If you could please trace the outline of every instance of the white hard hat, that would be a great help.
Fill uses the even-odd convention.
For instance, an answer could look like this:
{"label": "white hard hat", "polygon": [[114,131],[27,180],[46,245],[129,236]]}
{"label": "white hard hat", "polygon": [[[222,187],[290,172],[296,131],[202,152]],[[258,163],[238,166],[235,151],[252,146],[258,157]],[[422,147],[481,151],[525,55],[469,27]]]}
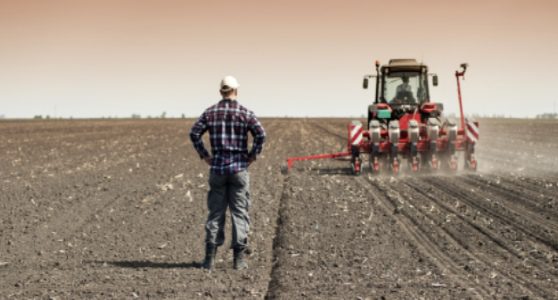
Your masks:
{"label": "white hard hat", "polygon": [[239,86],[239,84],[236,78],[232,76],[226,76],[221,80],[220,87],[220,91],[225,92],[232,91],[230,90],[237,89]]}

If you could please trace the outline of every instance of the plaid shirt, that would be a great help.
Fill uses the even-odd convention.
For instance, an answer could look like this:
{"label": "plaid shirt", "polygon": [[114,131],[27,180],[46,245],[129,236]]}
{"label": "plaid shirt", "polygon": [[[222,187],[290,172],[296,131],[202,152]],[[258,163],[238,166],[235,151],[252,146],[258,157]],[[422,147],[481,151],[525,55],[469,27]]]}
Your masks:
{"label": "plaid shirt", "polygon": [[[211,172],[215,174],[225,175],[226,174],[234,174],[247,169],[248,165],[248,160],[251,158],[255,160],[257,156],[262,150],[266,135],[263,127],[256,117],[254,113],[241,105],[236,100],[223,99],[216,104],[208,108],[204,112],[193,126],[190,132],[190,138],[196,150],[202,159],[210,156],[208,152],[205,148],[201,137],[209,129],[212,154]],[[254,138],[252,149],[248,152],[248,132],[249,130]]]}

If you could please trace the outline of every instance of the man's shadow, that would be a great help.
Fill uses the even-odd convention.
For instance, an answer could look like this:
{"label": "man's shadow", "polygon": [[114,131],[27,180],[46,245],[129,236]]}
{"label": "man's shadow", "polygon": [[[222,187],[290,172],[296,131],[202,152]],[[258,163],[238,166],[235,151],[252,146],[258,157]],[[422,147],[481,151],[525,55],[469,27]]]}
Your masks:
{"label": "man's shadow", "polygon": [[144,260],[122,260],[120,261],[89,261],[86,263],[94,264],[105,265],[110,265],[123,268],[141,269],[144,268],[159,268],[163,269],[184,268],[202,268],[202,263],[194,261],[185,263],[156,262]]}

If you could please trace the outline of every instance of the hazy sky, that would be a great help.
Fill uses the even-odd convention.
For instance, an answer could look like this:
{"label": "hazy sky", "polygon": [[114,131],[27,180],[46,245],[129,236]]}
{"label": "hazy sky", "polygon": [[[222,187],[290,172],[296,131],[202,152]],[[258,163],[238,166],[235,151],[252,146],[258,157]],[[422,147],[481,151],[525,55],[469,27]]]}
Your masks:
{"label": "hazy sky", "polygon": [[240,101],[261,116],[347,116],[364,114],[374,91],[361,89],[362,75],[373,72],[373,62],[377,59],[385,63],[391,58],[414,57],[427,63],[440,79],[440,86],[431,90],[433,101],[444,102],[447,111],[458,111],[454,72],[462,61],[470,64],[463,87],[465,113],[500,114],[522,117],[552,111],[558,92],[558,1],[447,1],[328,1],[256,1],[98,0],[0,0],[0,114],[9,117],[31,117],[38,114],[55,116],[92,117],[104,116],[159,115],[164,111],[171,116],[197,116],[208,106],[219,99],[218,84],[222,77],[229,74],[237,77],[240,83]]}

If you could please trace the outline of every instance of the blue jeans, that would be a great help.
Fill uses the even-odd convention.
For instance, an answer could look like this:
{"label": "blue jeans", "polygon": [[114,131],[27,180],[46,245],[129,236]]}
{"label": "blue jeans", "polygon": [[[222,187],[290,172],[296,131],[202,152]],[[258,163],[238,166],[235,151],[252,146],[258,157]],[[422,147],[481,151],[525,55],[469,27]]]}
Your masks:
{"label": "blue jeans", "polygon": [[224,243],[225,235],[224,231],[227,207],[230,209],[232,224],[232,248],[237,249],[244,249],[247,245],[247,239],[250,226],[250,219],[248,213],[251,204],[249,190],[249,174],[246,170],[235,174],[227,175],[210,174],[209,179],[210,190],[208,194],[207,203],[209,212],[205,228],[206,232],[206,237],[205,242],[220,246]]}

